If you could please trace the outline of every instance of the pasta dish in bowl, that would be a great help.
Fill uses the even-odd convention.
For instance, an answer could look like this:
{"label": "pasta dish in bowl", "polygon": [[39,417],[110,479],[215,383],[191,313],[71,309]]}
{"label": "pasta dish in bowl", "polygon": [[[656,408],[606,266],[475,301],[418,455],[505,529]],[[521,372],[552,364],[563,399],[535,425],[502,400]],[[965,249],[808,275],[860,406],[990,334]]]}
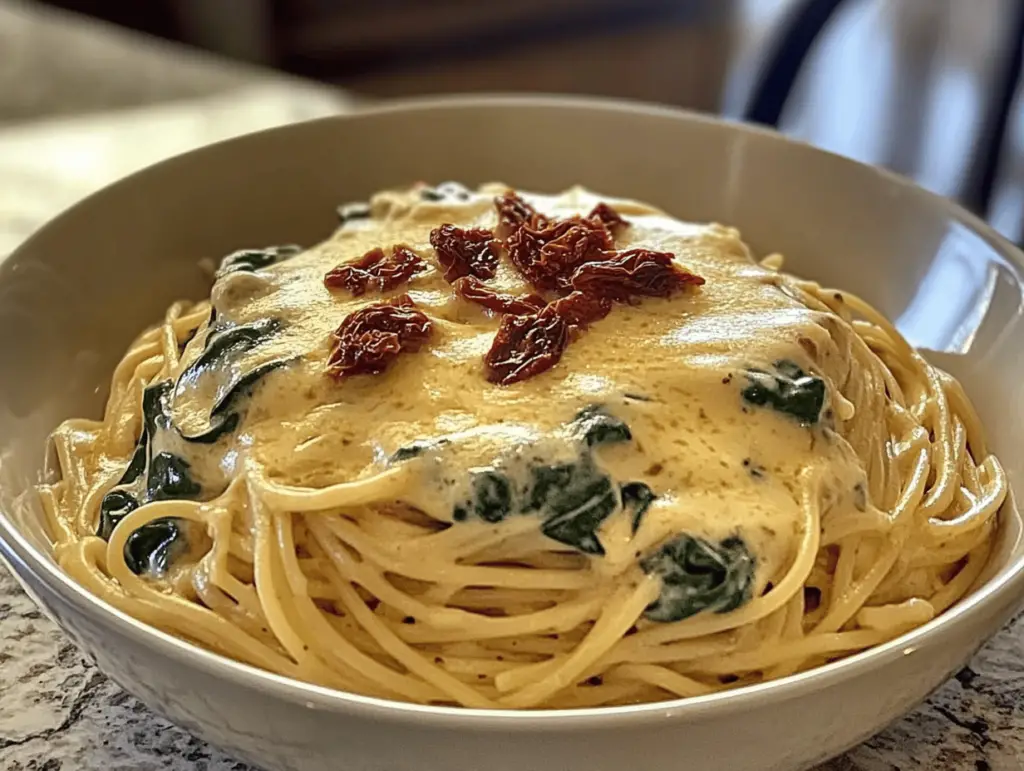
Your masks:
{"label": "pasta dish in bowl", "polygon": [[50,222],[0,265],[0,553],[35,600],[104,672],[157,713],[265,771],[622,771],[759,771],[809,768],[877,732],[925,698],[1011,617],[1024,595],[1024,541],[1013,494],[1023,473],[1024,259],[970,214],[893,176],[759,130],[645,105],[540,97],[469,98],[392,104],[233,139],[158,164],[97,193]]}
{"label": "pasta dish in bowl", "polygon": [[925,361],[884,317],[857,296],[788,275],[779,255],[755,256],[731,226],[682,222],[649,205],[574,188],[555,195],[446,183],[386,191],[339,209],[341,224],[328,240],[307,248],[289,245],[241,249],[219,261],[208,300],[172,304],[161,323],[139,334],[117,366],[102,419],[69,419],[51,435],[59,475],[39,488],[58,564],[87,590],[134,618],[234,660],[308,683],[388,700],[483,709],[568,709],[637,704],[713,694],[798,673],[887,642],[943,613],[970,590],[987,564],[1009,482],[957,380]]}

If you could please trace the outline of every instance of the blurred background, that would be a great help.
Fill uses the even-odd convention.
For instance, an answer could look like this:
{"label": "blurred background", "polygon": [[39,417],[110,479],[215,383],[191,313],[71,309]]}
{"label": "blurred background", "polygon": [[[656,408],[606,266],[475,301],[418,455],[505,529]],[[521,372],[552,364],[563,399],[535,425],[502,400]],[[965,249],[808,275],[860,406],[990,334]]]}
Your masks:
{"label": "blurred background", "polygon": [[[482,0],[99,0],[0,0],[0,254],[6,216],[8,245],[54,208],[127,171],[198,144],[270,125],[343,110],[360,101],[442,92],[535,91],[606,95],[660,102],[768,125],[822,147],[905,174],[925,187],[966,204],[1014,241],[1024,241],[1024,95],[1021,82],[1024,0],[518,0],[512,4]],[[18,232],[11,229],[10,179],[17,173],[50,190],[44,203],[26,204],[19,192]]]}

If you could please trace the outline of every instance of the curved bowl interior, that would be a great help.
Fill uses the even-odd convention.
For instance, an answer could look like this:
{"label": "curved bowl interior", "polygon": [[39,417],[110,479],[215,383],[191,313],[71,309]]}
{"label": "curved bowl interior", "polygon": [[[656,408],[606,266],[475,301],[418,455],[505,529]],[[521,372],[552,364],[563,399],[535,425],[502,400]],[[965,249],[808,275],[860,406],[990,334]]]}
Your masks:
{"label": "curved bowl interior", "polygon": [[[263,132],[184,155],[128,178],[81,203],[44,228],[0,267],[0,545],[25,584],[118,681],[192,729],[274,767],[323,768],[337,742],[365,743],[360,769],[420,767],[373,738],[372,720],[401,722],[409,745],[438,760],[438,768],[472,769],[471,740],[457,733],[446,748],[437,731],[508,728],[546,733],[566,729],[544,760],[529,747],[515,745],[497,767],[604,769],[629,758],[593,738],[581,749],[579,731],[628,725],[649,733],[664,717],[685,716],[694,730],[721,731],[720,718],[762,715],[803,698],[793,719],[815,707],[809,693],[839,693],[873,665],[917,674],[902,694],[841,721],[808,728],[823,733],[808,750],[784,746],[765,733],[758,759],[791,768],[840,749],[876,729],[929,691],[1007,618],[1021,587],[1020,523],[1009,505],[985,586],[950,615],[905,639],[832,668],[769,687],[715,697],[690,709],[686,703],[558,717],[557,726],[534,718],[494,722],[491,716],[381,704],[294,684],[204,655],[123,617],[72,584],[53,565],[31,488],[43,472],[45,437],[63,418],[100,415],[111,371],[129,341],[176,299],[205,296],[199,262],[242,247],[291,242],[310,244],[331,233],[336,205],[417,180],[502,181],[525,189],[554,191],[579,182],[597,191],[649,201],[682,219],[736,224],[757,253],[783,252],[790,271],[857,293],[873,303],[936,362],[961,379],[974,400],[1014,485],[1024,476],[1024,411],[1015,409],[1024,379],[1021,264],[1018,253],[961,210],[897,178],[761,131],[659,109],[600,102],[534,98],[420,102]],[[170,679],[201,684],[211,673],[221,679],[206,711],[186,694],[171,699]],[[648,769],[670,768],[671,743],[705,741],[681,729],[671,741],[651,732]],[[743,763],[741,750],[720,747],[711,768],[765,768]],[[335,738],[316,737],[312,726],[331,712],[345,715]],[[306,759],[291,767],[282,747],[303,747]],[[216,715],[229,707],[244,713],[235,726]],[[306,717],[284,711],[304,703]]]}

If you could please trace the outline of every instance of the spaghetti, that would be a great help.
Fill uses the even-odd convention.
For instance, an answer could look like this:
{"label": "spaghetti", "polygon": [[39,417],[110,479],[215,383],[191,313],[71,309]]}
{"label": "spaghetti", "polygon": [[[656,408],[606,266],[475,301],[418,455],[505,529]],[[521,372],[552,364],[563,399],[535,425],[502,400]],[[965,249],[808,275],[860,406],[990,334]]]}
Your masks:
{"label": "spaghetti", "polygon": [[641,203],[600,198],[578,187],[558,196],[513,196],[498,185],[470,191],[452,184],[376,194],[367,206],[343,206],[341,228],[323,245],[239,251],[222,261],[207,302],[174,304],[159,324],[136,338],[115,371],[102,420],[69,419],[53,433],[54,481],[39,487],[60,566],[96,596],[146,623],[245,664],[341,690],[410,702],[513,709],[595,707],[701,695],[795,673],[885,642],[945,611],[969,590],[988,558],[1008,482],[960,385],[917,354],[888,321],[860,299],[782,274],[776,255],[757,263],[732,228],[683,224]]}

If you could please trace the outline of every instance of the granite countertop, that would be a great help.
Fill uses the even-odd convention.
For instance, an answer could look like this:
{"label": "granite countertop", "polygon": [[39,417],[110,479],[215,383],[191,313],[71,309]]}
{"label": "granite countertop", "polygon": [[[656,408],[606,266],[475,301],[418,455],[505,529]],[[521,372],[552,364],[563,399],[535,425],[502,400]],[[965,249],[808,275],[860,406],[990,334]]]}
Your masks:
{"label": "granite countertop", "polygon": [[[335,92],[206,59],[102,28],[69,24],[66,18],[0,0],[0,227],[0,258],[54,213],[109,181],[169,155],[243,132],[347,109],[351,99]],[[249,771],[247,767],[159,718],[97,671],[32,603],[0,561],[0,771]],[[1024,768],[1024,620],[1017,619],[984,648],[971,663],[918,710],[851,752],[820,767],[818,771],[879,771],[919,769],[958,771],[1014,771]],[[144,132],[146,143],[131,141]]]}

